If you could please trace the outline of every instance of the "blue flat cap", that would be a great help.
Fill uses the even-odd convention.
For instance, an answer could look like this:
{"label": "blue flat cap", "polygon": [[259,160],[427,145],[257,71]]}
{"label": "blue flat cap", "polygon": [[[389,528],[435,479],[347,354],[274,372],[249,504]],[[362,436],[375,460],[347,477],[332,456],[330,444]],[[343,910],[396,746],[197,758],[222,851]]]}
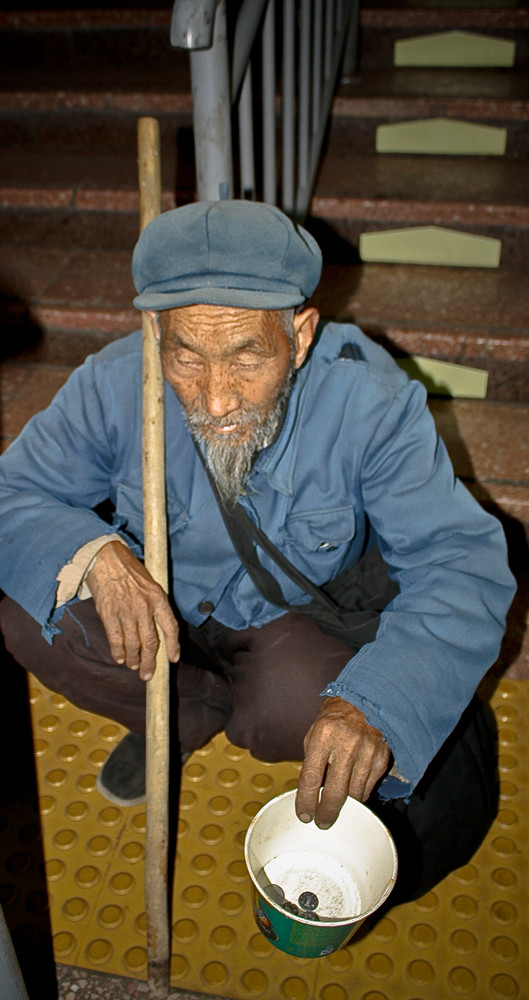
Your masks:
{"label": "blue flat cap", "polygon": [[206,304],[259,309],[285,309],[295,307],[309,298],[319,282],[322,264],[321,251],[312,236],[273,205],[241,200],[192,203],[161,214],[145,227],[135,247],[132,263],[132,274],[137,293],[134,304],[140,310],[163,310],[196,304]]}

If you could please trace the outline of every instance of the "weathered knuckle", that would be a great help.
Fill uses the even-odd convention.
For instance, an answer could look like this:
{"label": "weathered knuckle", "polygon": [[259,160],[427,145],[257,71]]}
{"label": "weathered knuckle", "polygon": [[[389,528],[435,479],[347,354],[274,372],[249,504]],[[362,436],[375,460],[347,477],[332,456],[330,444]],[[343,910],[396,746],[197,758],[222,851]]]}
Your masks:
{"label": "weathered knuckle", "polygon": [[299,780],[298,787],[304,790],[313,790],[319,788],[321,784],[321,774],[319,770],[309,768],[302,771]]}
{"label": "weathered knuckle", "polygon": [[150,652],[156,652],[159,645],[159,641],[157,636],[150,636],[144,640],[143,645],[144,649]]}

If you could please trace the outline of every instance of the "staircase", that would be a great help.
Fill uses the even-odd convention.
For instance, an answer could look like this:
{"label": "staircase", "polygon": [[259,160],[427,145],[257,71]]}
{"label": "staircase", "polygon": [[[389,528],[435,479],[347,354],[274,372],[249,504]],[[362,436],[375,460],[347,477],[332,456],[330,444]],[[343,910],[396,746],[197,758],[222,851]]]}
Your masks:
{"label": "staircase", "polygon": [[[529,526],[529,196],[527,178],[529,155],[529,9],[486,1],[477,6],[395,4],[390,8],[370,0],[361,6],[361,56],[357,76],[341,83],[307,225],[324,248],[325,272],[315,300],[325,317],[353,320],[398,356],[419,355],[487,371],[486,399],[431,397],[432,410],[460,475],[482,503],[500,515],[508,532],[513,566],[521,583],[499,669],[529,678],[528,654],[522,643],[527,608],[527,534]],[[112,339],[138,328],[138,315],[131,305],[130,257],[137,235],[136,125],[139,114],[156,116],[162,132],[163,209],[194,199],[194,173],[188,55],[169,47],[170,4],[90,6],[88,0],[77,9],[56,3],[50,11],[21,6],[0,12],[0,125],[4,141],[0,155],[0,290],[3,411],[0,424],[4,447],[35,410],[46,404],[74,365]],[[513,66],[402,65],[402,50],[394,63],[394,43],[455,30],[516,43]],[[446,152],[446,141],[463,143],[464,152]],[[456,121],[457,138],[450,136],[450,122]],[[460,126],[472,123],[471,138]],[[442,122],[433,137],[431,121]],[[418,43],[419,59],[428,44]]]}

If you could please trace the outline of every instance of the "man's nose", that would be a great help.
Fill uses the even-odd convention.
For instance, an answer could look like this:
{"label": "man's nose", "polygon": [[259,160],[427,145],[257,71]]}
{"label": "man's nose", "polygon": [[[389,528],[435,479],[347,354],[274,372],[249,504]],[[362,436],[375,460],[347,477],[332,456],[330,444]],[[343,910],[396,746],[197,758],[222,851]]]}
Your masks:
{"label": "man's nose", "polygon": [[208,374],[207,383],[205,387],[205,403],[208,413],[214,417],[222,417],[226,416],[239,408],[240,404],[240,398],[231,378],[228,374],[221,371],[212,369]]}

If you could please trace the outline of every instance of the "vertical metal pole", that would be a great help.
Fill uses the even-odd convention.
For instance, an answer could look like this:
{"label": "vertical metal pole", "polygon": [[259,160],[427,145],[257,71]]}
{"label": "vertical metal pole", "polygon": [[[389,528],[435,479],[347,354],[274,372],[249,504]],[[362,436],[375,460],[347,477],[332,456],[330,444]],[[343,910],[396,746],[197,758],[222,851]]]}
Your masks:
{"label": "vertical metal pole", "polygon": [[314,0],[313,34],[312,39],[312,65],[311,69],[312,75],[312,136],[317,135],[320,123],[321,107],[323,50],[323,33],[322,29],[323,13],[322,4],[324,0]]}
{"label": "vertical metal pole", "polygon": [[16,955],[5,920],[2,908],[0,907],[0,994],[3,1000],[28,1000],[28,995],[25,987]]}
{"label": "vertical metal pole", "polygon": [[300,195],[307,189],[309,181],[309,145],[310,123],[310,74],[311,52],[310,40],[311,32],[311,14],[312,0],[301,0],[301,23],[299,53],[298,121],[298,190],[296,200],[296,212],[298,211]]}
{"label": "vertical metal pole", "polygon": [[292,214],[294,210],[295,133],[295,39],[294,16],[294,0],[283,0],[283,44],[282,67],[282,207],[287,214]]}
{"label": "vertical metal pole", "polygon": [[350,4],[349,24],[342,69],[342,79],[346,79],[352,77],[356,72],[358,61],[358,40],[359,18],[359,0],[353,0]]}
{"label": "vertical metal pole", "polygon": [[[161,635],[154,676],[147,686],[146,795],[147,820],[145,875],[145,889],[149,985],[161,997],[168,996],[170,949],[168,884],[169,720],[169,667],[164,641]],[[145,566],[153,577],[167,592],[168,584],[164,438],[164,386],[158,342],[149,316],[143,312],[143,393],[142,446]],[[161,210],[160,144],[158,122],[151,118],[141,118],[138,123],[138,152],[140,203],[140,229],[144,228]]]}
{"label": "vertical metal pole", "polygon": [[333,38],[334,32],[334,16],[335,0],[327,0],[325,16],[325,31],[324,54],[324,80],[327,81],[331,78],[332,70]]}
{"label": "vertical metal pole", "polygon": [[275,0],[269,0],[263,27],[262,42],[263,113],[263,183],[264,201],[273,204],[277,204],[276,149],[275,84],[276,80],[275,65]]}
{"label": "vertical metal pole", "polygon": [[238,106],[239,137],[240,176],[241,184],[241,197],[254,199],[256,192],[253,123],[252,104],[252,74],[251,61],[247,67],[242,86]]}
{"label": "vertical metal pole", "polygon": [[233,197],[233,181],[230,80],[228,57],[226,19],[226,0],[221,1],[216,11],[213,44],[210,49],[192,51],[190,55],[195,151],[198,200],[217,200],[222,196]]}

